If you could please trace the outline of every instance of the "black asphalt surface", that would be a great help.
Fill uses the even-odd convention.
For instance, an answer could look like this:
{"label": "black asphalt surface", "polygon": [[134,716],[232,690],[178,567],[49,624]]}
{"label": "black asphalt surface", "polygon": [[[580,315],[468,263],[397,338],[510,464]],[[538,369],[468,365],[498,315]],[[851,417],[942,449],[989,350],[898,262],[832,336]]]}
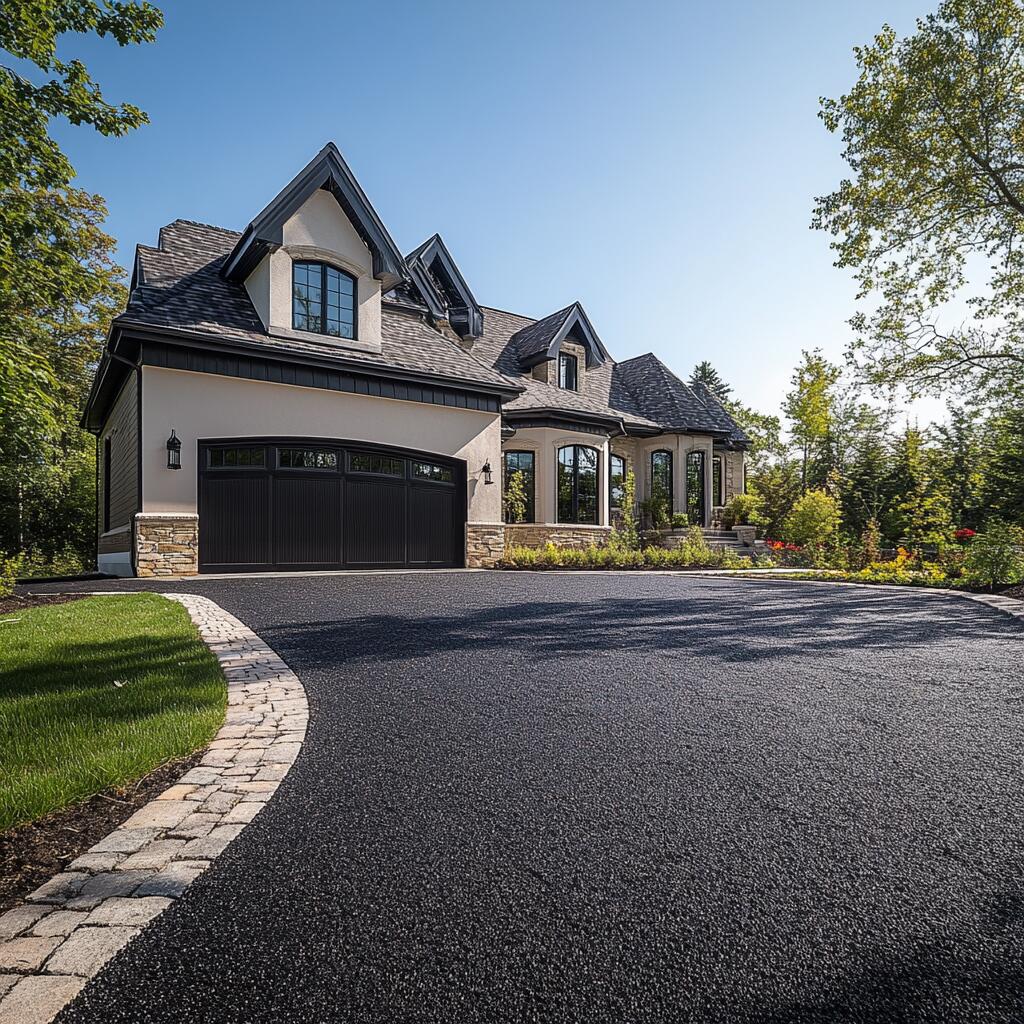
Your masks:
{"label": "black asphalt surface", "polygon": [[1000,612],[962,600],[908,592],[648,575],[494,574],[214,580],[164,586],[204,593],[244,620],[279,652],[304,681],[312,712],[307,744],[272,802],[188,893],[109,966],[58,1019],[68,1022],[425,1022],[1004,1022],[1024,1020],[1024,835],[1021,626]]}

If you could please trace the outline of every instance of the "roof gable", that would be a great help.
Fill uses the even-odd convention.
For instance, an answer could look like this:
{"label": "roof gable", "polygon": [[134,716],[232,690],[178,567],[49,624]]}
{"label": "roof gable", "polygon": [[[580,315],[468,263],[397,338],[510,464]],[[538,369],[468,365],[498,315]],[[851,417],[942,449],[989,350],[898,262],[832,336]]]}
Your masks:
{"label": "roof gable", "polygon": [[396,245],[335,145],[329,142],[317,155],[249,224],[225,260],[221,274],[230,281],[243,282],[266,254],[282,246],[284,225],[319,188],[330,191],[372,254],[373,275],[380,280],[386,290],[409,278],[409,269]]}
{"label": "roof gable", "polygon": [[[405,257],[412,277],[432,314],[446,318],[459,335],[465,338],[479,338],[483,332],[483,314],[466,281],[439,234],[435,234]],[[434,304],[439,306],[439,311],[435,311]]]}
{"label": "roof gable", "polygon": [[575,303],[518,331],[511,339],[519,358],[520,368],[527,370],[544,361],[554,359],[557,355],[562,341],[573,332],[578,336],[587,353],[586,364],[588,368],[600,365],[610,358],[608,353],[579,302]]}

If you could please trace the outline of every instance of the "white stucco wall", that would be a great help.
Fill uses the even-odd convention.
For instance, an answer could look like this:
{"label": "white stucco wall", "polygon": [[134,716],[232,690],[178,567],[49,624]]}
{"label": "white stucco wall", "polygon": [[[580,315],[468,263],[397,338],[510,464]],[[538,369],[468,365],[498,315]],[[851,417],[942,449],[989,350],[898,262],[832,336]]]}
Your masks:
{"label": "white stucco wall", "polygon": [[[275,334],[366,351],[380,352],[381,343],[381,285],[372,275],[372,255],[331,193],[318,189],[283,226],[283,246],[261,262],[246,281],[246,287],[257,311],[268,330]],[[322,260],[346,270],[356,278],[357,300],[357,340],[333,338],[292,329],[292,261],[301,259]]]}
{"label": "white stucco wall", "polygon": [[[254,436],[299,436],[376,442],[461,458],[467,462],[468,520],[471,524],[501,522],[500,451],[500,418],[498,414],[347,394],[324,390],[146,366],[143,370],[143,512],[197,512],[197,440]],[[173,427],[182,441],[182,470],[167,470],[165,442]],[[494,484],[485,485],[481,467],[489,460],[494,470]]]}

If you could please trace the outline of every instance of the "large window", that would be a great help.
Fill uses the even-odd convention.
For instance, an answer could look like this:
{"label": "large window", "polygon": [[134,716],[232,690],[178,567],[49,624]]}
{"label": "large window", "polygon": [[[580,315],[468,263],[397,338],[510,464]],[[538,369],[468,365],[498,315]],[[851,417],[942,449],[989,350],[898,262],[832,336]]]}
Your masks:
{"label": "large window", "polygon": [[576,391],[578,388],[578,367],[577,356],[570,354],[559,354],[559,387],[563,389]]}
{"label": "large window", "polygon": [[713,457],[713,502],[716,506],[720,506],[724,505],[723,477],[723,462],[721,457]]}
{"label": "large window", "polygon": [[[535,454],[530,451],[505,451],[504,456],[503,492],[506,499],[504,503],[505,521],[510,522],[524,522],[531,523],[535,521]],[[518,473],[525,497],[525,507],[521,509],[512,507],[508,499],[509,491],[509,481],[514,473]]]}
{"label": "large window", "polygon": [[611,454],[609,461],[609,502],[611,508],[621,510],[624,496],[624,484],[626,473],[626,460],[622,455]]}
{"label": "large window", "polygon": [[321,262],[295,261],[293,265],[293,329],[349,339],[356,339],[356,280],[352,275]]}
{"label": "large window", "polygon": [[598,470],[599,456],[597,450],[586,446],[576,445],[560,448],[558,452],[557,479],[557,520],[561,523],[575,523],[598,524]]}
{"label": "large window", "polygon": [[671,517],[673,510],[673,488],[672,484],[673,470],[673,461],[672,452],[665,450],[658,450],[651,453],[650,459],[651,467],[651,495],[652,501],[660,499],[664,502],[667,515]]}
{"label": "large window", "polygon": [[705,517],[705,453],[701,451],[693,451],[687,454],[686,463],[686,508],[689,522],[694,525],[704,525]]}

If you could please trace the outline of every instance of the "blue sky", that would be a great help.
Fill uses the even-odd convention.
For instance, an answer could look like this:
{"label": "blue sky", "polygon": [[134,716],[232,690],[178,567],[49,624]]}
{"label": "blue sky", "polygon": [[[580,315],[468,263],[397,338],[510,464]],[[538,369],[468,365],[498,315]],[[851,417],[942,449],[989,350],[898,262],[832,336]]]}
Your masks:
{"label": "blue sky", "polygon": [[579,298],[616,359],[654,350],[683,376],[706,357],[733,383],[737,396],[763,410],[776,410],[801,349],[819,346],[839,360],[855,295],[848,276],[832,267],[827,238],[808,229],[814,196],[832,190],[844,172],[838,143],[816,119],[818,96],[841,94],[855,79],[851,47],[869,40],[886,20],[902,34],[933,4],[903,0],[836,0],[832,2],[432,2],[365,3],[190,0],[163,4],[167,23],[154,45],[123,50],[105,41],[69,39],[63,52],[84,59],[110,100],[131,100],[147,111],[153,124],[119,141],[65,125],[56,131],[79,173],[79,184],[106,197],[121,262],[128,266],[136,242],[155,244],[159,226],[179,217],[240,229],[329,138],[337,143],[403,252],[440,230],[481,303],[540,317]]}

